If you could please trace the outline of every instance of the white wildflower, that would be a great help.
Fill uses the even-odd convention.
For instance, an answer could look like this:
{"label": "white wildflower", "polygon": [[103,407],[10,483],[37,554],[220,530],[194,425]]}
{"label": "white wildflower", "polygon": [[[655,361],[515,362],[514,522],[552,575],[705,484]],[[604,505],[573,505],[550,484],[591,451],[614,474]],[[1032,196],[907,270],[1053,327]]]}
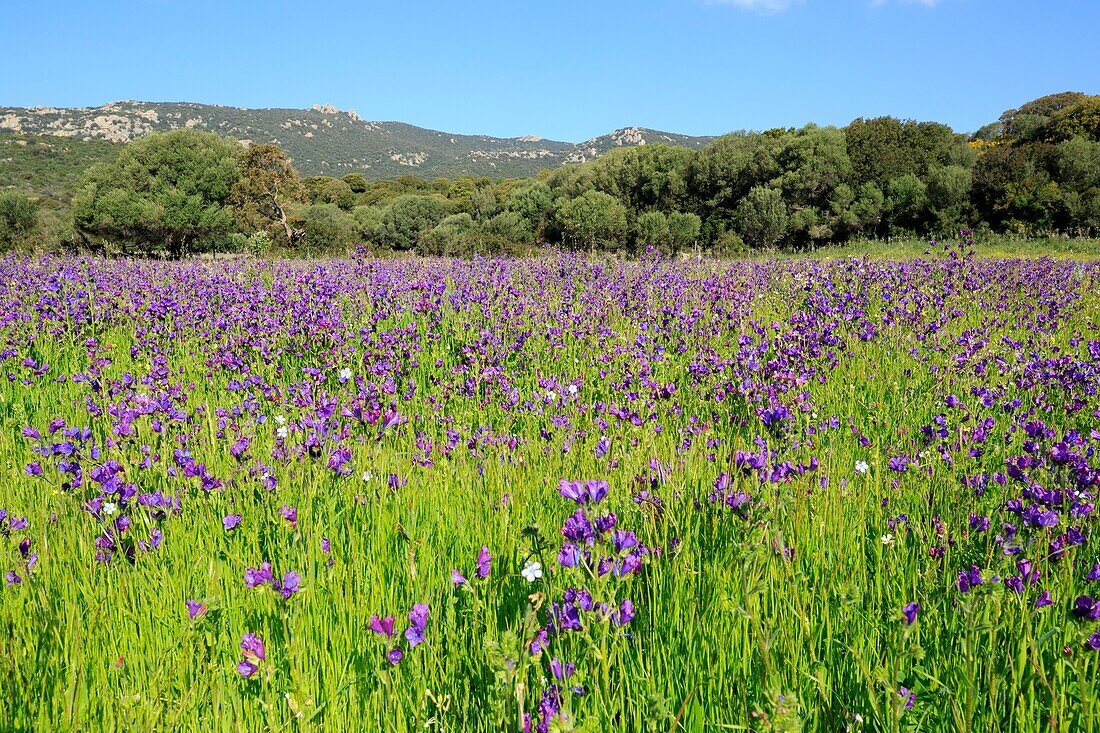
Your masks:
{"label": "white wildflower", "polygon": [[855,464],[855,471],[860,474],[865,474],[869,471],[869,466],[866,462],[861,460],[857,460]]}
{"label": "white wildflower", "polygon": [[529,561],[522,570],[521,574],[529,583],[533,583],[543,575],[541,564],[537,561]]}
{"label": "white wildflower", "polygon": [[118,509],[117,505],[112,502],[107,502],[102,505],[102,513],[107,516],[112,516],[117,513]]}
{"label": "white wildflower", "polygon": [[892,534],[888,533],[881,536],[881,541],[884,546],[893,546],[894,542],[894,538]]}

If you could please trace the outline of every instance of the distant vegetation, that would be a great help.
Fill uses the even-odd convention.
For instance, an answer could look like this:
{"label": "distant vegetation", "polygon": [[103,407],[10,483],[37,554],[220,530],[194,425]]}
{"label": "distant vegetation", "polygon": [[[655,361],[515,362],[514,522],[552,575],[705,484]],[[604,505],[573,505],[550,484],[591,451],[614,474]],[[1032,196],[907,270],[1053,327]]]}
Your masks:
{"label": "distant vegetation", "polygon": [[957,135],[946,125],[889,118],[857,119],[844,128],[812,126],[727,135],[698,150],[657,144],[613,149],[594,161],[562,167],[526,179],[443,178],[427,181],[411,176],[372,182],[362,175],[299,177],[284,152],[270,143],[244,147],[213,134],[191,130],[154,133],[123,146],[18,136],[0,138],[5,152],[0,184],[10,191],[0,205],[1,244],[44,240],[41,225],[26,227],[26,202],[18,206],[10,190],[25,194],[47,212],[71,205],[68,232],[51,222],[46,239],[115,253],[181,256],[209,250],[317,254],[364,246],[376,251],[455,255],[521,252],[540,244],[635,253],[651,246],[671,254],[688,249],[722,254],[770,247],[802,250],[867,238],[944,233],[964,227],[1020,235],[1061,234],[1088,235],[1100,231],[1100,97],[1065,92],[1029,102],[970,136]]}

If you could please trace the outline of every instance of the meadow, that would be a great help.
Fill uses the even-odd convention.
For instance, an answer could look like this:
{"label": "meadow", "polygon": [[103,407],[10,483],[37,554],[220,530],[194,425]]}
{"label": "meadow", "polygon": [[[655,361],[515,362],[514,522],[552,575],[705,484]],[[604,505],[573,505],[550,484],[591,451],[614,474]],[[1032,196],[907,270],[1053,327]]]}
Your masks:
{"label": "meadow", "polygon": [[641,259],[555,254],[534,258],[155,261],[7,256],[0,263],[0,612],[0,728],[6,730],[1091,731],[1100,729],[1100,565],[1095,504],[1100,472],[1100,265],[1080,258],[978,258],[966,240],[907,258]]}

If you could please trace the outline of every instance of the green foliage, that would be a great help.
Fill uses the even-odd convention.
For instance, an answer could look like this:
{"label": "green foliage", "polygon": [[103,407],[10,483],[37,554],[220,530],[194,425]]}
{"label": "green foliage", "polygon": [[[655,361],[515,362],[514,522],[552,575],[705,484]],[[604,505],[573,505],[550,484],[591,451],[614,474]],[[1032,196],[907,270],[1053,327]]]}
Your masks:
{"label": "green foliage", "polygon": [[1100,95],[1084,98],[1057,111],[1036,131],[1033,137],[1039,140],[1050,142],[1062,142],[1074,139],[1083,139],[1100,143]]}
{"label": "green foliage", "polygon": [[593,177],[592,185],[598,190],[612,195],[629,209],[638,210],[653,208],[667,211],[683,204],[687,194],[687,171],[694,154],[687,148],[657,144],[628,148],[613,149],[592,163]]}
{"label": "green foliage", "polygon": [[871,182],[884,190],[891,181],[908,174],[924,177],[932,167],[948,165],[968,156],[964,140],[945,125],[928,122],[902,121],[892,117],[881,117],[868,120],[856,119],[845,128],[845,137],[855,179],[862,182]]}
{"label": "green foliage", "polygon": [[697,214],[674,211],[668,214],[669,246],[673,252],[680,251],[693,245],[698,241],[701,231],[701,220]]}
{"label": "green foliage", "polygon": [[385,244],[396,250],[411,250],[416,246],[422,234],[432,229],[444,219],[449,212],[448,204],[444,199],[434,196],[405,194],[394,200],[383,212],[381,218],[382,237]]}
{"label": "green foliage", "polygon": [[738,204],[754,186],[766,184],[779,175],[780,169],[777,159],[785,132],[780,130],[767,133],[739,133],[723,136],[695,155],[688,172],[689,187],[701,207],[712,212],[726,212],[717,217],[727,220]]}
{"label": "green foliage", "polygon": [[830,203],[830,207],[833,220],[833,229],[844,239],[866,233],[875,233],[882,219],[884,207],[884,194],[874,183],[867,182],[860,185],[858,191],[854,191],[846,184],[841,184],[834,190]]}
{"label": "green foliage", "polygon": [[303,233],[291,226],[287,209],[305,200],[306,192],[297,174],[283,151],[275,145],[251,145],[240,157],[238,165],[241,176],[233,188],[231,201],[238,226],[244,233],[264,232],[272,240],[284,245],[293,245]]}
{"label": "green foliage", "polygon": [[301,244],[307,251],[314,252],[345,249],[352,243],[354,234],[354,220],[334,203],[308,205],[301,213],[301,224],[303,231]]}
{"label": "green foliage", "polygon": [[193,252],[201,243],[214,241],[228,234],[234,226],[234,217],[229,205],[232,192],[240,177],[238,162],[241,151],[240,144],[213,134],[183,129],[167,133],[156,133],[130,143],[113,163],[95,165],[86,173],[81,191],[73,201],[73,217],[77,231],[92,243],[125,245],[146,253],[162,251],[174,258]]}
{"label": "green foliage", "polygon": [[923,229],[927,216],[928,200],[927,185],[913,173],[907,173],[890,181],[887,190],[885,205],[893,228],[897,230],[916,232]]}
{"label": "green foliage", "polygon": [[782,238],[787,228],[789,219],[787,208],[780,191],[774,188],[758,186],[750,190],[748,194],[739,204],[734,215],[740,236],[751,245],[766,248],[774,247]]}
{"label": "green foliage", "polygon": [[11,192],[1,192],[0,197],[0,251],[4,251],[30,236],[38,227],[38,205],[22,194]]}
{"label": "green foliage", "polygon": [[670,238],[670,232],[668,218],[659,211],[647,211],[638,216],[635,226],[637,243],[640,248],[651,245],[661,247],[665,246]]}
{"label": "green foliage", "polygon": [[[382,251],[491,252],[538,243],[619,250],[652,244],[669,253],[693,246],[716,252],[751,246],[819,246],[858,237],[906,233],[933,236],[962,226],[1017,233],[1070,232],[1087,235],[1098,228],[1095,142],[1100,142],[1100,97],[1068,93],[1041,98],[1008,112],[967,139],[941,124],[884,117],[855,120],[844,129],[814,126],[724,135],[699,150],[662,144],[611,147],[602,157],[521,179],[492,179],[460,173],[427,181],[409,173],[390,180],[368,180],[376,171],[299,179],[286,153],[274,145],[253,145],[237,157],[241,178],[231,187],[232,227],[207,227],[193,239],[222,241],[235,229],[246,235],[262,230],[279,246],[294,246],[303,235],[304,206],[329,204],[351,215],[351,239]],[[114,156],[118,146],[88,147],[74,141],[43,142],[33,137],[0,135],[4,153],[27,170],[25,177],[0,166],[0,181],[31,182],[15,186],[40,202],[39,243],[73,241],[73,222],[87,241],[119,251],[165,253],[167,240],[146,219],[159,216],[157,205],[123,207],[124,196],[85,193],[71,220],[63,214],[66,203],[42,188],[40,177],[54,158],[62,181],[78,159]],[[436,229],[448,214],[466,213],[478,226],[461,232],[451,225]],[[94,212],[95,226],[81,226]],[[443,244],[445,234],[458,240]]]}
{"label": "green foliage", "polygon": [[1011,109],[1004,112],[999,120],[1004,135],[1013,138],[1030,138],[1059,111],[1085,98],[1085,94],[1078,92],[1062,92],[1041,97],[1024,104],[1018,109]]}
{"label": "green foliage", "polygon": [[1048,144],[1031,144],[1022,146],[999,146],[983,155],[974,170],[972,200],[984,219],[996,229],[1021,232],[1028,231],[1053,231],[1066,221],[1068,213],[1060,187],[1051,177],[1050,170],[1057,163],[1056,148]]}
{"label": "green foliage", "polygon": [[597,245],[612,248],[620,247],[623,243],[627,229],[627,209],[611,195],[600,191],[590,190],[563,203],[558,212],[558,218],[567,241],[578,247],[591,248]]}
{"label": "green foliage", "polygon": [[333,204],[346,211],[350,211],[358,202],[349,184],[342,180],[327,176],[314,176],[302,180],[308,201],[313,204]]}
{"label": "green foliage", "polygon": [[470,202],[470,212],[473,217],[480,221],[487,220],[496,215],[500,208],[496,193],[493,188],[486,186],[477,189],[474,193]]}
{"label": "green foliage", "polygon": [[1078,138],[1074,138],[1059,145],[1057,151],[1057,164],[1059,176],[1070,220],[1076,226],[1085,230],[1100,231],[1100,143]]}
{"label": "green foliage", "polygon": [[554,200],[553,193],[548,185],[544,182],[536,180],[529,180],[510,190],[504,205],[505,210],[517,213],[525,219],[528,229],[536,236],[541,235],[553,212]]}
{"label": "green foliage", "polygon": [[384,243],[385,233],[383,218],[385,207],[381,206],[362,205],[353,207],[352,214],[354,232],[359,241],[380,245]]}
{"label": "green foliage", "polygon": [[425,255],[450,256],[466,253],[476,247],[476,233],[478,226],[470,214],[464,212],[447,216],[431,229],[421,234],[417,246],[418,253]]}
{"label": "green foliage", "polygon": [[781,170],[778,182],[785,200],[795,207],[811,206],[825,209],[835,188],[852,178],[852,166],[848,155],[843,131],[835,128],[821,128],[812,125],[785,136],[777,158]]}
{"label": "green foliage", "polygon": [[689,247],[698,239],[702,227],[698,215],[673,211],[667,215],[659,211],[647,211],[638,216],[635,225],[635,233],[636,243],[639,250],[649,246],[654,246],[667,253],[673,254]]}
{"label": "green foliage", "polygon": [[357,172],[353,172],[342,177],[342,180],[347,183],[352,192],[356,194],[364,193],[369,190],[370,184],[362,174]]}
{"label": "green foliage", "polygon": [[972,184],[972,172],[963,166],[951,165],[933,168],[928,174],[927,197],[931,213],[936,221],[936,231],[944,233],[957,230],[966,224],[965,216],[969,203],[970,191]]}

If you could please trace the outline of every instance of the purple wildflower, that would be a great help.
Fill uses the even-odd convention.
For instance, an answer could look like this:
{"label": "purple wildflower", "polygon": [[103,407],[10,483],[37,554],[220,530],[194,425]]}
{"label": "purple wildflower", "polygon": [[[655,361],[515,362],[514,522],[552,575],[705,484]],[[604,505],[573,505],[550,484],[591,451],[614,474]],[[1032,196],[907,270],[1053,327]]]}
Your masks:
{"label": "purple wildflower", "polygon": [[416,604],[408,614],[410,625],[406,630],[405,637],[411,648],[416,646],[423,642],[429,613],[429,606],[426,604]]}
{"label": "purple wildflower", "polygon": [[489,577],[491,573],[491,556],[487,547],[483,546],[480,551],[477,558],[477,566],[476,573],[478,577],[483,579]]}
{"label": "purple wildflower", "polygon": [[261,661],[266,660],[265,648],[263,642],[256,634],[251,633],[247,633],[242,636],[240,647],[248,659]]}
{"label": "purple wildflower", "polygon": [[391,616],[380,618],[375,613],[371,618],[367,627],[375,633],[388,638],[394,635],[395,618]]}

